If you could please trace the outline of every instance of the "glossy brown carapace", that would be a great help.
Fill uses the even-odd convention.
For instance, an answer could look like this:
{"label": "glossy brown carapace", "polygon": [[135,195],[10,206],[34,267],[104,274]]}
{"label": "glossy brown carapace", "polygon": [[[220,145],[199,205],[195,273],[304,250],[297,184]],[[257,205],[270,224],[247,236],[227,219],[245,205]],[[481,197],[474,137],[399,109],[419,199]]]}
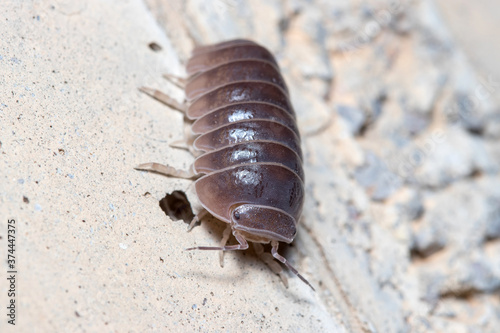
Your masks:
{"label": "glossy brown carapace", "polygon": [[[212,250],[237,250],[249,248],[247,241],[259,243],[271,243],[273,256],[286,265],[305,282],[310,285],[277,251],[279,242],[291,243],[296,234],[304,200],[304,177],[300,137],[293,108],[290,102],[288,89],[275,59],[268,50],[252,41],[244,40],[235,40],[196,48],[187,64],[188,79],[185,84],[187,104],[183,108],[187,118],[193,122],[191,129],[196,138],[193,143],[193,148],[202,152],[192,165],[193,176],[201,176],[195,183],[195,189],[202,206],[216,218],[228,224],[239,245],[225,245],[227,236],[220,247],[199,247],[191,249]],[[171,167],[148,164],[149,168],[141,168],[176,175]],[[144,89],[142,90],[171,105],[163,94]]]}

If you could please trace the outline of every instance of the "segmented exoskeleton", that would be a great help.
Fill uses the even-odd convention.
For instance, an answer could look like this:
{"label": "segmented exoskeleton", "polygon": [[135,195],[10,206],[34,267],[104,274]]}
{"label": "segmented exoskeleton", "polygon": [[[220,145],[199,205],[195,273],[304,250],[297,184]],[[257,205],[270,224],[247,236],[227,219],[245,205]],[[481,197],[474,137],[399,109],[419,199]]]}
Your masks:
{"label": "segmented exoskeleton", "polygon": [[189,178],[203,176],[195,181],[195,190],[203,207],[216,218],[226,223],[239,244],[235,245],[225,245],[229,235],[227,231],[221,247],[197,247],[189,249],[212,250],[243,250],[248,248],[248,241],[259,243],[271,243],[273,257],[283,263],[312,288],[310,284],[277,252],[279,242],[291,243],[295,237],[304,202],[304,176],[299,134],[294,111],[290,102],[288,90],[275,59],[267,49],[251,41],[245,40],[233,40],[222,43],[195,48],[187,64],[188,79],[185,83],[186,104],[182,105],[158,91],[147,88],[141,90],[175,108],[185,111],[187,118],[193,122],[191,128],[196,138],[192,145],[194,149],[203,152],[194,162],[190,171],[179,171],[169,166],[152,163],[140,165],[138,169],[151,170],[173,176]]}

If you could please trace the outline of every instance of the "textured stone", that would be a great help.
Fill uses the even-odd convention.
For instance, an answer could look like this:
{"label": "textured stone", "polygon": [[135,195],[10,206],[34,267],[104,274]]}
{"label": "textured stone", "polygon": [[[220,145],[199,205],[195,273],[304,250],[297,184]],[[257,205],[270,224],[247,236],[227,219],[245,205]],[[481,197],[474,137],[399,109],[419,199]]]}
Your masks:
{"label": "textured stone", "polygon": [[492,156],[487,151],[485,141],[481,139],[471,135],[457,127],[451,127],[442,133],[441,139],[427,152],[421,150],[415,151],[419,159],[416,163],[417,168],[415,176],[419,183],[425,186],[436,187],[444,186],[459,179],[472,175],[476,171],[487,173],[492,173],[497,172],[499,166]]}
{"label": "textured stone", "polygon": [[358,108],[346,105],[338,105],[336,109],[337,113],[347,122],[350,131],[353,136],[359,134],[362,127],[366,122],[366,118],[363,112]]}

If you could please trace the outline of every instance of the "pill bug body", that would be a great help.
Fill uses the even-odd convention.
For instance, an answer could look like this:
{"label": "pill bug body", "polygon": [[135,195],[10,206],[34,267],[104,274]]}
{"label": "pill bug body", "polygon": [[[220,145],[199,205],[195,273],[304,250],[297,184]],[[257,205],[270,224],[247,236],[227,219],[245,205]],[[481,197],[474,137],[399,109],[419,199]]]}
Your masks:
{"label": "pill bug body", "polygon": [[291,243],[296,235],[298,222],[301,215],[304,199],[304,177],[299,133],[293,108],[290,102],[288,90],[275,59],[269,51],[256,43],[246,40],[234,40],[217,44],[197,47],[188,61],[186,69],[189,76],[185,85],[187,104],[185,108],[186,117],[193,122],[191,129],[196,136],[192,147],[202,152],[192,165],[195,176],[201,176],[194,184],[197,195],[203,207],[216,218],[229,224],[232,232],[239,244],[219,247],[199,247],[191,249],[212,250],[236,250],[249,248],[247,241],[272,244],[272,255],[287,266],[305,282],[312,287],[277,251],[279,242]]}
{"label": "pill bug body", "polygon": [[185,90],[189,106],[186,114],[189,119],[195,120],[193,127],[199,136],[194,142],[194,148],[206,152],[194,162],[194,172],[207,174],[195,182],[196,192],[204,208],[217,218],[232,225],[233,232],[237,231],[247,240],[266,243],[275,240],[290,243],[296,235],[296,226],[302,210],[304,195],[302,160],[299,135],[295,121],[295,114],[289,100],[288,89],[273,57],[266,49],[253,42],[242,40],[237,40],[196,48],[186,66],[190,75]]}

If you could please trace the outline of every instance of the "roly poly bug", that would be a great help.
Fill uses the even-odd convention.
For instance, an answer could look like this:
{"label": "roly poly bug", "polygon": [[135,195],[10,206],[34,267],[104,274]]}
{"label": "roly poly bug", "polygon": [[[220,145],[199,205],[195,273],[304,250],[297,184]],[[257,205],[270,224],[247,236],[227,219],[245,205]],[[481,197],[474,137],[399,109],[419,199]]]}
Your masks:
{"label": "roly poly bug", "polygon": [[225,245],[230,233],[225,231],[223,243],[220,247],[195,247],[187,250],[243,250],[248,248],[248,241],[259,243],[271,243],[273,257],[285,265],[314,290],[310,283],[277,252],[279,242],[291,243],[296,235],[298,222],[301,215],[304,198],[304,176],[299,134],[287,87],[275,59],[267,49],[252,41],[240,39],[195,48],[186,68],[189,78],[185,83],[186,104],[180,104],[159,91],[148,88],[140,88],[147,94],[174,108],[184,111],[188,120],[193,121],[191,129],[195,138],[191,148],[203,152],[195,160],[189,171],[177,170],[172,167],[155,163],[142,164],[135,169],[153,171],[171,176],[187,178],[199,177],[194,184],[196,193],[205,211],[196,216],[190,227],[206,212],[228,224],[228,229],[238,241],[238,245]]}

